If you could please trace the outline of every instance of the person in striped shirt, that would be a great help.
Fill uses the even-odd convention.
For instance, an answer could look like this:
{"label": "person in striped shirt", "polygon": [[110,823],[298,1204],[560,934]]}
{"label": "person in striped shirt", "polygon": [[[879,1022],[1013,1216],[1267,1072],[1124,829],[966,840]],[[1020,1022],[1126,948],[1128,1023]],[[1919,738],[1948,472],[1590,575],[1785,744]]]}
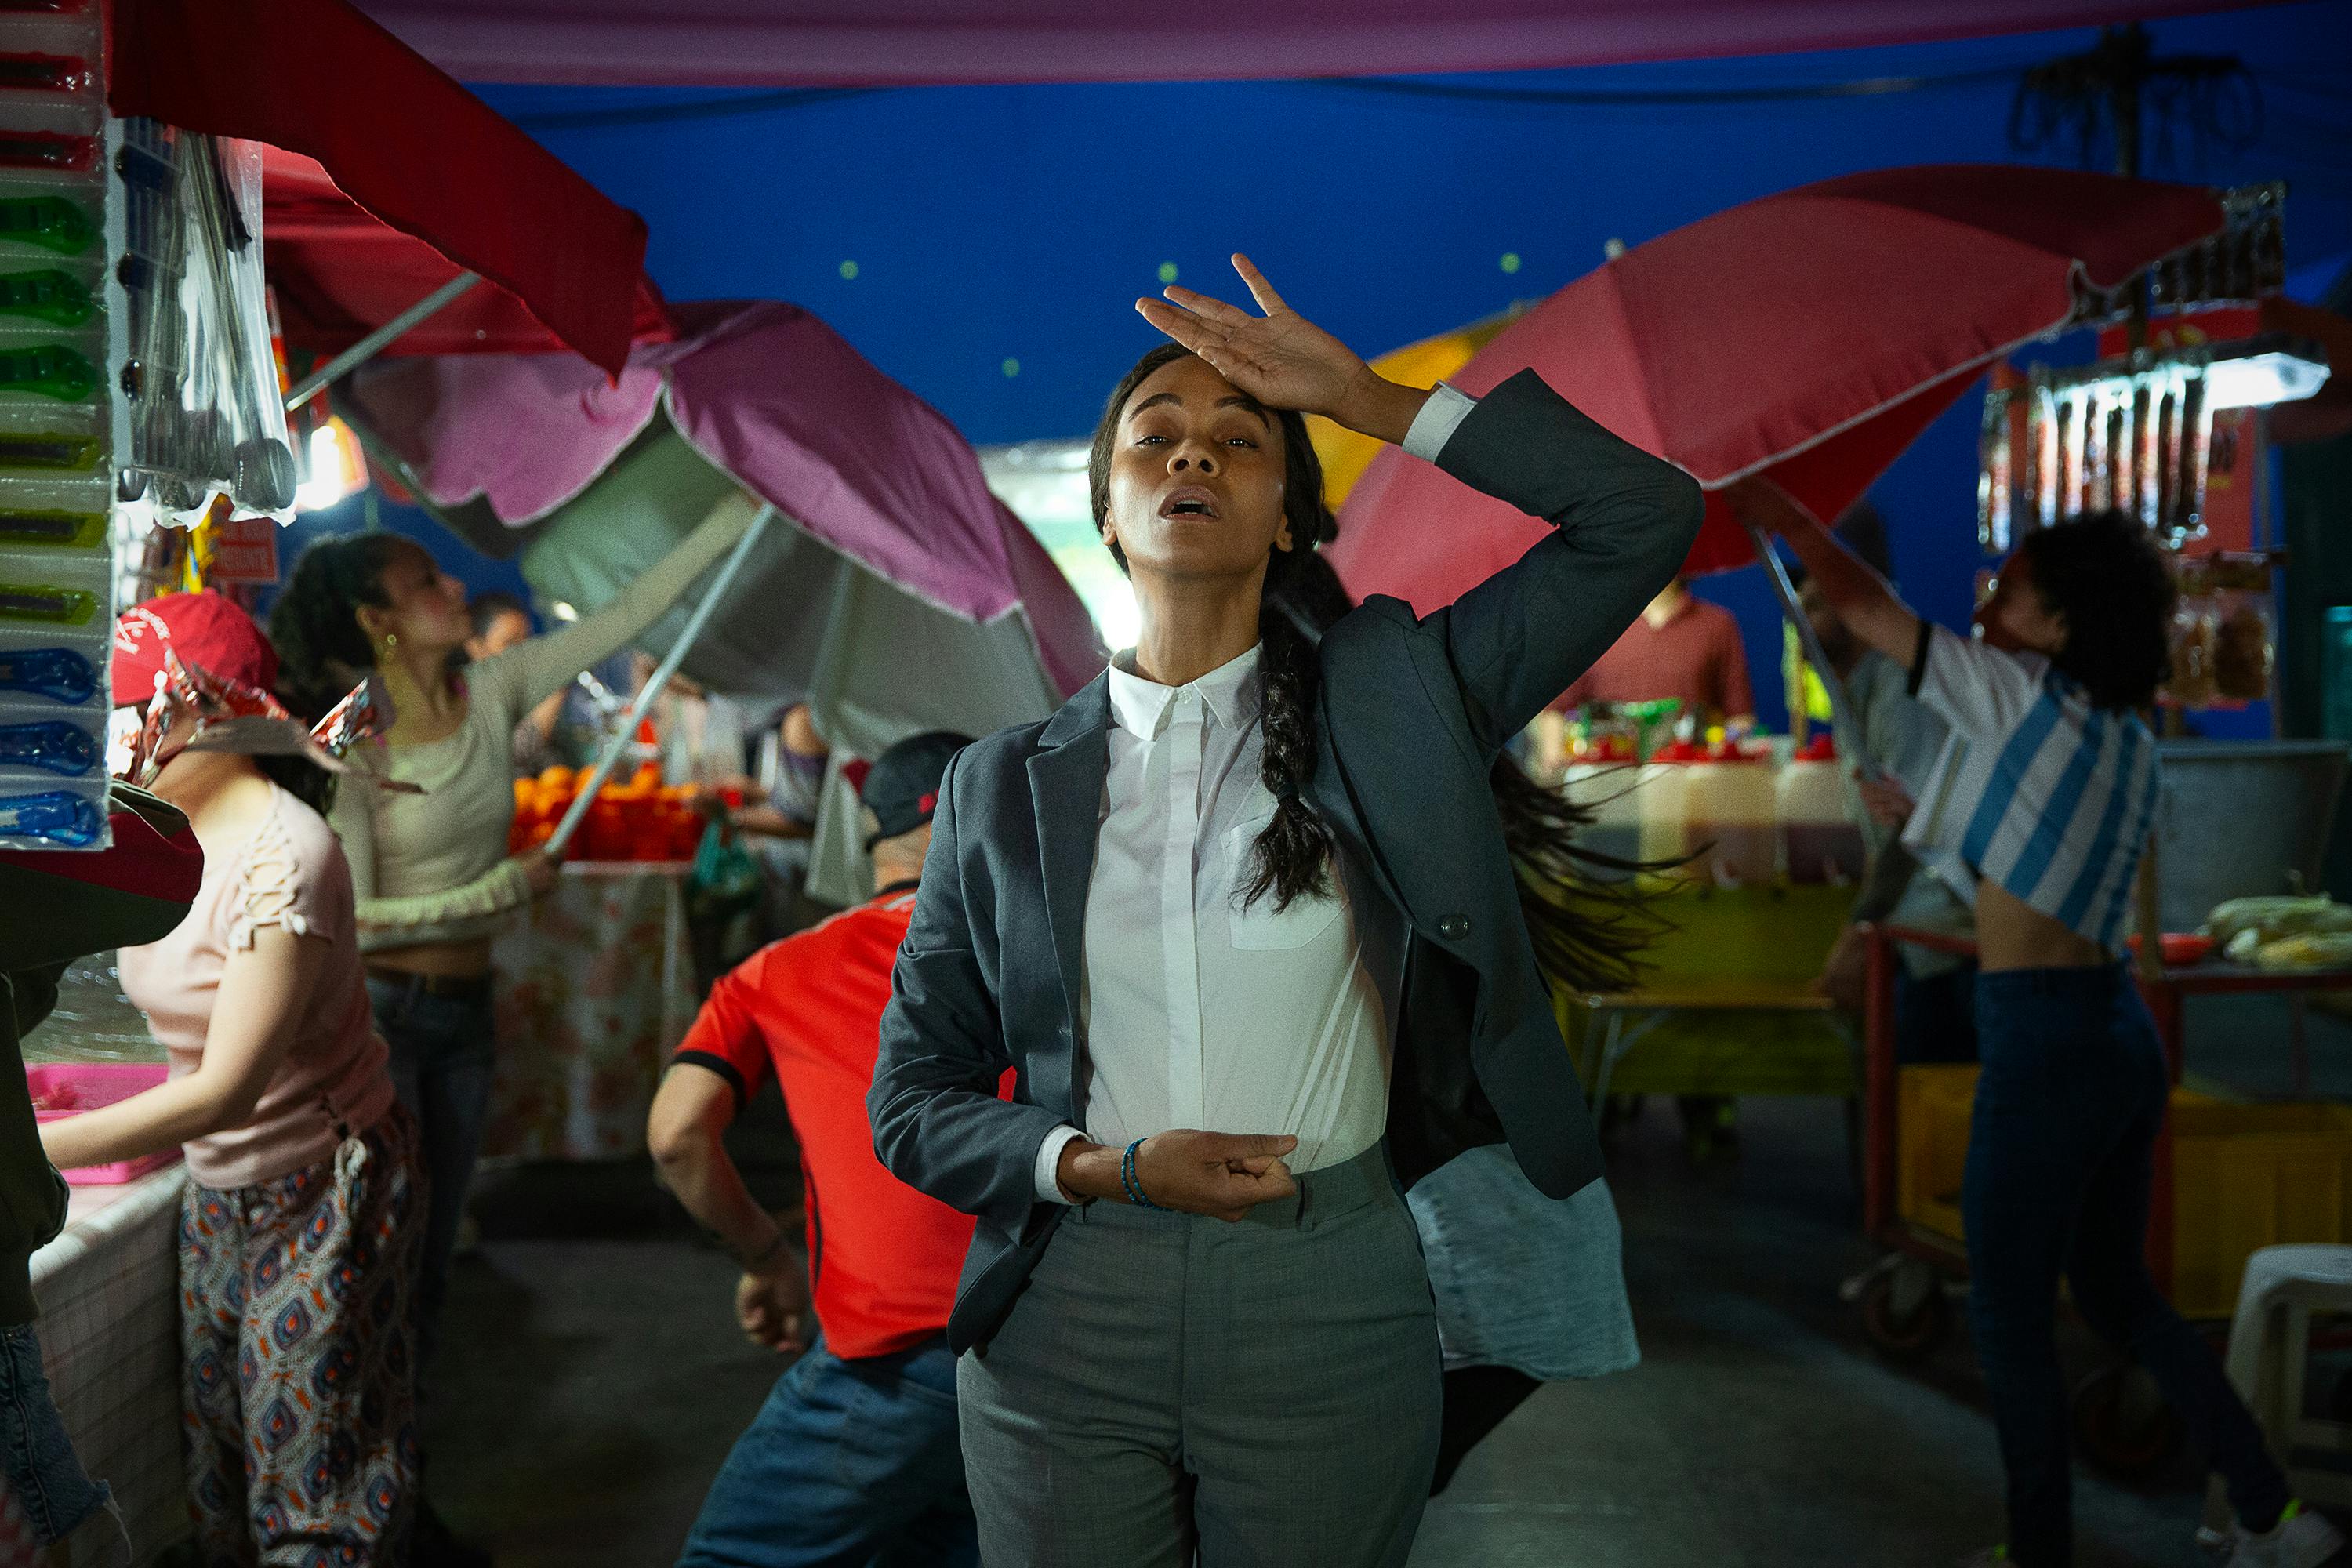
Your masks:
{"label": "person in striped shirt", "polygon": [[2067,1406],[2053,1330],[2062,1274],[2084,1321],[2148,1370],[2227,1485],[2236,1515],[2231,1568],[2319,1568],[2346,1544],[2326,1520],[2303,1510],[2211,1351],[2152,1283],[2143,1258],[2154,1146],[2168,1095],[2168,1073],[2152,1020],[2120,955],[2161,784],[2155,740],[2141,716],[2165,676],[2174,589],[2168,564],[2147,530],[2121,512],[2089,514],[2031,534],[2002,567],[1971,639],[1918,618],[1874,572],[1768,481],[1748,479],[1726,492],[1736,511],[1786,541],[1851,629],[1874,648],[1908,664],[1911,691],[1951,727],[1904,834],[1922,860],[1958,868],[1958,885],[1973,889],[1979,952],[1977,1005],[1981,1063],[1961,1196],[1970,1276],[1969,1315],[2008,1477],[2009,1542],[1973,1561],[2046,1568],[2073,1562]]}

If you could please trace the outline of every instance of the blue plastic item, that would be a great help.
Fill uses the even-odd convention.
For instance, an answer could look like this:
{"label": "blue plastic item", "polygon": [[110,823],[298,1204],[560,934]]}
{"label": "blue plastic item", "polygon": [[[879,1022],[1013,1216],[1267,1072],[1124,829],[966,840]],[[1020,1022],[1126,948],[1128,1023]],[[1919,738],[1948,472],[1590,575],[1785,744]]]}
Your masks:
{"label": "blue plastic item", "polygon": [[67,776],[79,777],[88,773],[100,762],[100,747],[95,737],[79,726],[61,721],[42,721],[0,725],[0,764],[36,768]]}
{"label": "blue plastic item", "polygon": [[17,796],[0,796],[0,837],[38,838],[67,847],[81,847],[98,842],[106,830],[106,819],[96,800],[64,791],[52,791]]}

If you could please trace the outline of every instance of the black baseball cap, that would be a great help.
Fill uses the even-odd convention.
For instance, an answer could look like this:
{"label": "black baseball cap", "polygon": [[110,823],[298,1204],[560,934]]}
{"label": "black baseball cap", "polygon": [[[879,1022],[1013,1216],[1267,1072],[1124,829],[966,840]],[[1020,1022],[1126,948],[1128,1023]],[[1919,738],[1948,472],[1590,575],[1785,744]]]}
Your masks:
{"label": "black baseball cap", "polygon": [[871,816],[866,847],[917,830],[931,819],[948,762],[972,739],[958,732],[936,731],[913,735],[888,747],[870,766],[859,790],[861,803]]}

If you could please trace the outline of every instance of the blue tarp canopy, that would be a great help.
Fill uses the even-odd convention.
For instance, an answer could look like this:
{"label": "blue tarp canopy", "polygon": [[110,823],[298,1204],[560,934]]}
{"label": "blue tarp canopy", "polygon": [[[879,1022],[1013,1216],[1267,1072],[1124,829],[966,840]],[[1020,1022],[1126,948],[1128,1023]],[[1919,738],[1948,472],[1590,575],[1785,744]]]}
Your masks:
{"label": "blue tarp canopy", "polygon": [[[1861,169],[1916,163],[2007,160],[2111,168],[2112,148],[2027,116],[2012,139],[2012,100],[2025,68],[2095,44],[2096,31],[2079,28],[1937,44],[1495,75],[1241,82],[778,89],[480,86],[482,96],[651,226],[648,268],[668,298],[783,298],[806,305],[982,444],[1085,434],[1120,373],[1154,338],[1129,304],[1171,277],[1206,289],[1232,289],[1225,254],[1246,249],[1299,308],[1370,355],[1546,295],[1599,263],[1611,240],[1632,244],[1755,195]],[[2237,55],[2250,74],[2149,100],[2143,174],[2217,184],[2287,178],[2290,289],[2315,298],[2352,258],[2352,0],[2324,0],[2155,21],[2148,28],[2158,55]],[[1890,521],[1904,587],[1936,619],[1963,621],[1974,577],[1975,400],[1964,398],[1885,479],[1874,496]],[[1701,585],[1741,615],[1765,719],[1778,721],[1780,626],[1769,593],[1752,570]]]}

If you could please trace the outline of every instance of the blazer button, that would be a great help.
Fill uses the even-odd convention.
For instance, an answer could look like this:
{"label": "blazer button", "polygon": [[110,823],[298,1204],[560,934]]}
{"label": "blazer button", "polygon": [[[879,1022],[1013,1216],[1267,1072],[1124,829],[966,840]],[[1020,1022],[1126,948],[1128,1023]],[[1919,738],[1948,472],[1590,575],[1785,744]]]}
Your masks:
{"label": "blazer button", "polygon": [[1455,913],[1442,918],[1438,923],[1439,935],[1451,942],[1459,942],[1470,935],[1471,922],[1465,915]]}

